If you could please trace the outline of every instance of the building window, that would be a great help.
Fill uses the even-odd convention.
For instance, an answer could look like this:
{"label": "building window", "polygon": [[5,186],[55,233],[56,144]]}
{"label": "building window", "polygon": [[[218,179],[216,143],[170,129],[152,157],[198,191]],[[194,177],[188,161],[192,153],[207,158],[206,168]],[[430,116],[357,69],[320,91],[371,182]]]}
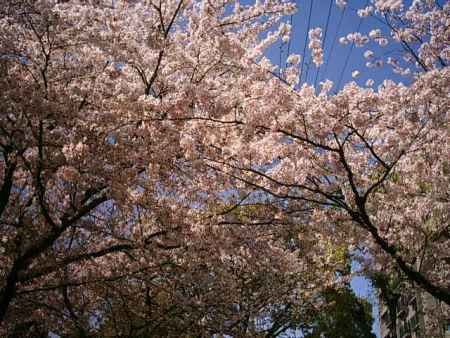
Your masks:
{"label": "building window", "polygon": [[409,299],[405,296],[401,296],[398,302],[398,316],[403,319],[406,318],[406,317],[408,310]]}
{"label": "building window", "polygon": [[410,302],[412,308],[414,312],[417,312],[418,308],[417,307],[417,301],[415,297],[411,300],[411,304]]}
{"label": "building window", "polygon": [[382,321],[386,323],[390,322],[390,318],[388,310],[387,312],[385,312],[382,316]]}
{"label": "building window", "polygon": [[415,312],[411,318],[410,317],[409,323],[411,330],[412,331],[416,330],[419,324],[419,320],[417,312],[416,314]]}
{"label": "building window", "polygon": [[400,338],[406,338],[411,336],[408,323],[401,323],[399,327]]}

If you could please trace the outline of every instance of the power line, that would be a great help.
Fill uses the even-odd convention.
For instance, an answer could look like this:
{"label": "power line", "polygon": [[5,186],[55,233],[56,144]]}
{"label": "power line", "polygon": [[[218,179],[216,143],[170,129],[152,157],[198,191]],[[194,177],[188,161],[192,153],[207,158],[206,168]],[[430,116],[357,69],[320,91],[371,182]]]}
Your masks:
{"label": "power line", "polygon": [[330,56],[332,55],[337,39],[343,20],[346,10],[347,7],[343,7],[345,8],[341,11],[341,13],[337,27],[332,43],[330,50],[328,54],[328,58],[326,58],[324,73],[326,76],[329,63]]}
{"label": "power line", "polygon": [[[291,35],[287,44],[287,57],[289,57],[290,53],[291,44],[292,38],[292,30],[293,16],[291,13],[290,19]],[[280,46],[279,65],[279,72],[278,70],[280,77],[282,74],[282,61],[283,43],[281,43]],[[287,66],[287,60],[285,63],[285,69]]]}
{"label": "power line", "polygon": [[291,34],[290,38],[288,42],[287,51],[287,57],[289,57],[290,53],[291,43],[292,39],[293,23],[293,15],[291,14],[290,18]]}
{"label": "power line", "polygon": [[306,56],[306,47],[308,39],[308,36],[310,28],[312,11],[313,4],[313,0],[311,0],[310,5],[308,18],[307,29],[306,34],[305,32],[304,46],[303,50],[301,67],[300,71],[300,75],[299,79],[301,84],[301,81],[303,70],[305,60]]}
{"label": "power line", "polygon": [[[308,80],[308,76],[309,72],[311,66],[312,67],[311,53],[310,55],[310,60],[307,65],[306,70],[305,78],[305,82],[306,84]],[[308,29],[308,33],[307,31],[308,37],[309,39],[309,27]],[[311,3],[311,9],[313,5],[313,4],[312,0]]]}
{"label": "power line", "polygon": [[[331,15],[331,11],[334,0],[330,0],[330,4],[328,10],[327,20],[326,22],[324,35],[323,44],[323,50],[325,47],[326,41],[329,24]],[[314,82],[314,88],[316,88],[320,70],[320,64],[319,66],[317,69],[317,70]]]}
{"label": "power line", "polygon": [[[344,65],[344,66],[341,72],[338,83],[335,89],[337,91],[339,88],[343,78],[344,73],[346,69],[355,44],[353,40],[348,54],[347,55]],[[361,17],[358,24],[357,31],[359,34],[362,25],[363,19],[363,17]],[[368,4],[369,0],[366,1],[366,7]]]}

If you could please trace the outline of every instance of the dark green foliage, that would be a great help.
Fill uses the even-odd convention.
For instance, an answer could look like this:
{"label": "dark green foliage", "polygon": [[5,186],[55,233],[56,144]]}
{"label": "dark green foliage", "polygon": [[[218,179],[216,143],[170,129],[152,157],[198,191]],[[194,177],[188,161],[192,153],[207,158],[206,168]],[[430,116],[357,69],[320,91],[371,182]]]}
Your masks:
{"label": "dark green foliage", "polygon": [[330,289],[323,292],[320,296],[325,303],[324,307],[318,310],[309,326],[309,330],[305,330],[305,337],[310,338],[375,338],[375,336],[371,331],[373,319],[371,313],[371,305],[365,300],[358,298],[349,287],[345,287],[340,289]]}

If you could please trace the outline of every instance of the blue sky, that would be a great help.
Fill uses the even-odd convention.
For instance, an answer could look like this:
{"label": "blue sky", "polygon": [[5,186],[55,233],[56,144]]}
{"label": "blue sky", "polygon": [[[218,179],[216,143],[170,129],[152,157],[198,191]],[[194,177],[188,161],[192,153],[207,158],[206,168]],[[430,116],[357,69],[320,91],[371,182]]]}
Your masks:
{"label": "blue sky", "polygon": [[[351,282],[351,286],[354,291],[356,295],[362,298],[368,299],[372,306],[372,311],[374,319],[375,319],[372,327],[372,331],[378,336],[376,337],[381,337],[380,331],[379,314],[378,302],[375,295],[374,289],[370,285],[369,281],[365,278],[361,276],[358,276],[353,278]],[[352,265],[352,269],[358,269],[358,264],[354,262]]]}
{"label": "blue sky", "polygon": [[[387,33],[387,27],[375,18],[371,17],[361,19],[357,14],[357,9],[363,8],[371,1],[365,0],[348,0],[348,4],[344,11],[337,7],[334,0],[296,0],[298,10],[296,14],[292,16],[292,32],[290,44],[281,45],[281,59],[280,55],[280,44],[276,45],[268,52],[268,56],[274,64],[284,63],[288,55],[293,53],[303,55],[308,26],[309,13],[311,8],[311,18],[309,22],[309,28],[322,27],[324,55],[324,64],[318,69],[315,65],[307,66],[310,62],[310,51],[306,47],[305,62],[302,73],[302,83],[317,84],[327,78],[334,82],[336,87],[342,88],[344,84],[352,80],[363,86],[369,78],[375,80],[375,87],[387,78],[407,83],[410,79],[396,75],[388,66],[377,68],[367,68],[365,65],[367,61],[363,55],[365,50],[370,49],[375,53],[375,57],[385,58],[389,56],[400,56],[400,45],[390,44],[383,48],[374,42],[369,42],[366,46],[361,48],[354,46],[340,44],[338,40],[349,33],[358,31],[367,35],[372,29],[379,28],[383,32]],[[357,79],[352,79],[351,72],[358,69],[361,74]],[[291,18],[286,18],[285,22],[289,22]],[[406,5],[411,1],[405,1]]]}

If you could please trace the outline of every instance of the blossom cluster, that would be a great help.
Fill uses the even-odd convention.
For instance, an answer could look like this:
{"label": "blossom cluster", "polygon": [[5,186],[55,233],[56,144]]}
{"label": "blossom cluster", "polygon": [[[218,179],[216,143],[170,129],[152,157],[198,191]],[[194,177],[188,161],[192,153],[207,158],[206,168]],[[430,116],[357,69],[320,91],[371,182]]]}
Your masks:
{"label": "blossom cluster", "polygon": [[318,27],[310,30],[308,34],[309,38],[309,42],[308,46],[311,51],[313,63],[317,66],[319,66],[324,63],[323,62],[323,57],[322,40],[321,42],[322,36],[322,31],[320,27]]}

